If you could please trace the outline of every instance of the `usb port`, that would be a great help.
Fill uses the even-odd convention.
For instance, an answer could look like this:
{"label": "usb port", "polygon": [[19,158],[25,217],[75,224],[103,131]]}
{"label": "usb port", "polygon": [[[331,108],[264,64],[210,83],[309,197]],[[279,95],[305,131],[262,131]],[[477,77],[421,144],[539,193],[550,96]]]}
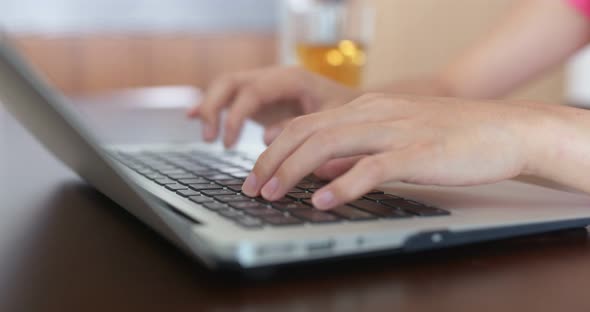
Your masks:
{"label": "usb port", "polygon": [[326,241],[319,241],[310,243],[307,245],[307,249],[308,253],[321,253],[330,252],[333,248],[335,244],[333,240],[328,240]]}

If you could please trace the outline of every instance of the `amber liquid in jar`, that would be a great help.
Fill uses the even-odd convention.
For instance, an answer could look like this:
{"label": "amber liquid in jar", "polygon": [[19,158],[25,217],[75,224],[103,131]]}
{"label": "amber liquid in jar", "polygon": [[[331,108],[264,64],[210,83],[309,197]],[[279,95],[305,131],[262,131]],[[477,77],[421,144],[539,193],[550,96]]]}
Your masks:
{"label": "amber liquid in jar", "polygon": [[343,84],[352,87],[357,87],[361,86],[363,73],[366,61],[366,53],[363,45],[351,40],[343,40],[330,44],[300,43],[297,46],[297,55],[302,66],[311,71],[319,74]]}

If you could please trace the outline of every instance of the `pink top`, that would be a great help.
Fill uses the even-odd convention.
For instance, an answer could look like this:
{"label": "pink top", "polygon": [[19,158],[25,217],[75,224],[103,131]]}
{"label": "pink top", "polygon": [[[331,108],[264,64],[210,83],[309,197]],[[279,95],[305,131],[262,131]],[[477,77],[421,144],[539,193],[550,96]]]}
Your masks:
{"label": "pink top", "polygon": [[587,17],[590,18],[590,0],[568,0],[566,1],[578,10],[578,11]]}

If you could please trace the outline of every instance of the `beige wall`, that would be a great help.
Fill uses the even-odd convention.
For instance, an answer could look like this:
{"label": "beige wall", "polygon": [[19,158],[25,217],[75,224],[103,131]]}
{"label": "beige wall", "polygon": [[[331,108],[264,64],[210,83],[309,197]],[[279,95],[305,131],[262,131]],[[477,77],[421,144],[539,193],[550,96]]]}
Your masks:
{"label": "beige wall", "polygon": [[[377,30],[370,54],[367,83],[371,85],[380,84],[389,80],[422,75],[435,71],[483,34],[517,1],[513,0],[367,0],[372,2],[377,10]],[[563,85],[563,76],[561,70],[547,76],[518,93],[514,97],[556,102],[562,101]]]}

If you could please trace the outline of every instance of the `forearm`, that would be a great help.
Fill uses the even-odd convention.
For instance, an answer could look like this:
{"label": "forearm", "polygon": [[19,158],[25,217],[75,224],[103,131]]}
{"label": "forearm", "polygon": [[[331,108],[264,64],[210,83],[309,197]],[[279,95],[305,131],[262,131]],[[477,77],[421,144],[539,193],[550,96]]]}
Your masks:
{"label": "forearm", "polygon": [[533,175],[559,183],[566,186],[590,193],[590,111],[562,106],[543,106],[542,109],[546,110],[548,118],[535,122],[522,125],[528,139],[523,144],[528,145],[529,154],[527,164],[524,173]]}
{"label": "forearm", "polygon": [[522,0],[511,11],[491,32],[462,53],[453,61],[436,73],[424,78],[411,81],[396,82],[378,89],[378,91],[419,94],[423,95],[474,98],[495,98],[503,96],[561,63],[587,43],[590,38],[590,22],[571,7],[563,0]]}

